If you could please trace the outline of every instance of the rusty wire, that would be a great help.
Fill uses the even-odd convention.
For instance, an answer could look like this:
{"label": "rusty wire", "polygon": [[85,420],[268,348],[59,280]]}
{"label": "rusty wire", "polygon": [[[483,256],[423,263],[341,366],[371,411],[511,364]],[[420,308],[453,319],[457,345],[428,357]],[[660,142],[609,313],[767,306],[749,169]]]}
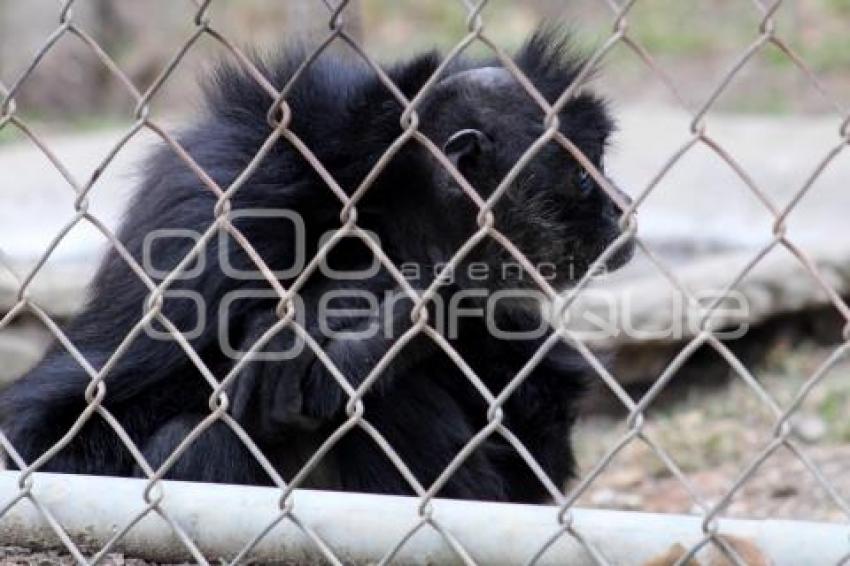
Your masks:
{"label": "rusty wire", "polygon": [[[561,536],[572,536],[598,564],[608,564],[603,549],[595,548],[572,521],[570,511],[577,500],[625,447],[636,440],[645,443],[682,485],[703,515],[703,539],[677,561],[685,565],[705,544],[715,545],[733,564],[745,563],[718,533],[725,508],[761,465],[782,445],[794,453],[849,519],[850,507],[791,436],[790,418],[815,386],[850,348],[850,309],[806,252],[787,237],[786,220],[831,162],[850,145],[850,113],[829,95],[807,63],[777,34],[774,18],[784,1],[751,0],[761,17],[752,42],[737,58],[701,105],[690,109],[673,81],[630,33],[628,14],[640,0],[606,0],[613,18],[610,34],[589,58],[573,84],[551,105],[489,34],[485,22],[487,0],[461,0],[467,11],[467,31],[419,92],[409,101],[372,57],[346,29],[344,16],[350,0],[324,1],[329,11],[328,32],[284,86],[278,91],[246,55],[214,27],[209,12],[212,0],[194,0],[193,28],[146,91],[139,90],[104,49],[73,20],[73,0],[65,0],[59,5],[57,26],[34,55],[29,65],[7,86],[0,82],[0,128],[17,128],[53,165],[76,195],[66,223],[28,273],[18,274],[0,254],[0,265],[17,277],[17,301],[0,321],[0,330],[25,311],[35,315],[92,379],[85,393],[86,407],[66,434],[37,460],[25,463],[0,430],[0,444],[20,470],[19,491],[0,503],[0,517],[25,498],[33,504],[69,552],[79,563],[98,563],[133,526],[152,511],[163,517],[199,564],[207,561],[186,532],[162,507],[161,480],[197,437],[217,421],[229,426],[278,487],[280,514],[231,560],[239,562],[272,530],[285,520],[304,533],[331,564],[342,564],[332,548],[300,518],[292,494],[337,441],[355,426],[365,431],[397,469],[419,499],[419,520],[379,561],[387,564],[419,529],[433,528],[467,565],[476,561],[442,523],[430,502],[470,454],[491,435],[501,435],[519,454],[559,507],[553,520],[551,537],[528,562],[534,565]],[[633,53],[691,116],[690,136],[626,208],[620,221],[625,234],[610,244],[564,300],[566,310],[590,283],[592,273],[632,237],[658,270],[693,306],[697,304],[693,295],[638,233],[634,214],[671,168],[697,145],[703,145],[723,160],[775,219],[770,240],[731,280],[724,292],[706,309],[700,332],[676,355],[641,399],[632,399],[586,344],[557,322],[550,337],[499,394],[495,396],[428,320],[426,307],[441,283],[478,243],[489,238],[500,243],[551,300],[558,294],[496,224],[492,209],[511,183],[544,144],[552,141],[572,155],[614,200],[622,198],[602,174],[558,128],[557,113],[577,93],[594,65],[619,45]],[[842,345],[810,376],[791,403],[782,408],[708,326],[708,317],[775,246],[789,250],[846,321]],[[776,203],[710,133],[710,112],[721,95],[756,54],[771,46],[783,53],[833,108],[838,117],[835,144],[787,204]],[[775,419],[773,433],[717,502],[710,503],[688,480],[675,461],[645,428],[648,408],[692,354],[704,344],[716,350],[768,408]],[[418,105],[453,61],[475,42],[487,46],[544,113],[543,132],[485,201],[438,148],[419,131]],[[144,129],[154,133],[194,172],[203,188],[216,196],[215,219],[178,265],[157,285],[105,224],[89,212],[88,196],[102,173],[130,140]],[[430,486],[420,485],[396,451],[364,417],[363,397],[405,345],[420,333],[427,336],[448,355],[488,404],[487,425],[476,433]],[[225,389],[255,353],[286,327],[302,338],[348,396],[347,420],[324,442],[290,482],[284,480],[228,411],[229,401]],[[503,424],[502,405],[560,339],[575,349],[628,411],[627,431],[566,495],[554,484],[519,439]],[[272,132],[245,169],[228,187],[220,187],[191,157],[174,136],[152,118],[149,104],[202,36],[221,44],[269,96],[268,119]],[[411,140],[425,148],[451,175],[478,210],[478,229],[456,253],[427,289],[417,292],[367,233],[357,225],[357,204],[399,149]],[[345,45],[366,64],[402,107],[401,133],[349,197],[308,147],[289,128],[292,114],[286,99],[293,84],[323,52],[337,42]],[[295,319],[294,296],[341,239],[348,237],[361,239],[413,302],[411,325],[375,365],[359,386],[355,387]],[[18,114],[14,97],[53,46],[66,34],[81,40],[134,100],[133,123],[87,179],[76,179],[47,144]],[[97,228],[150,291],[143,315],[100,369],[92,366],[45,310],[29,297],[29,286],[66,234],[83,221]],[[215,377],[181,332],[161,312],[165,294],[211,239],[222,232],[229,234],[249,257],[279,298],[278,319],[225,376]],[[143,509],[94,555],[86,557],[32,491],[36,472],[73,438],[94,414],[106,420],[147,477]],[[231,220],[231,198],[281,139],[302,155],[341,203],[340,228],[286,289]],[[108,392],[104,378],[138,335],[154,320],[162,324],[210,385],[209,415],[188,435],[158,469],[153,469],[118,421],[101,403]]]}

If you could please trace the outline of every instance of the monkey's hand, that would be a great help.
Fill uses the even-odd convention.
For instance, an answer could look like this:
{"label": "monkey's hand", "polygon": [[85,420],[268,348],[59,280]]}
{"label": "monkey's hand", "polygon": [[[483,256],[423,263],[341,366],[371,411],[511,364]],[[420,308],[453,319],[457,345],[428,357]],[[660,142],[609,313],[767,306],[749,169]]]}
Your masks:
{"label": "monkey's hand", "polygon": [[[365,381],[370,381],[363,391],[364,396],[384,394],[393,384],[395,377],[420,361],[435,349],[431,340],[419,333],[406,341],[394,355],[390,354],[391,349],[412,327],[410,312],[413,305],[409,299],[398,300],[396,295],[392,302],[384,301],[377,310],[365,317],[337,319],[324,326],[321,347],[328,358],[324,360],[317,356],[311,367],[304,386],[304,408],[307,414],[319,418],[327,418],[343,410],[354,392],[362,387]],[[380,363],[389,355],[387,363]]]}
{"label": "monkey's hand", "polygon": [[236,364],[243,364],[238,373],[225,388],[230,400],[230,412],[251,434],[259,438],[273,439],[285,428],[315,428],[320,423],[307,415],[304,405],[304,391],[305,377],[316,360],[314,353],[291,327],[284,327],[269,337],[267,333],[279,320],[272,309],[252,313],[246,318],[247,324],[238,343],[238,351],[229,353]]}
{"label": "monkey's hand", "polygon": [[[282,431],[293,428],[314,428],[327,421],[341,416],[354,391],[360,387],[395,343],[411,327],[409,304],[398,302],[364,316],[352,317],[338,316],[321,325],[313,319],[303,327],[312,339],[308,341],[299,338],[293,330],[285,328],[270,338],[261,349],[254,348],[253,360],[247,362],[228,388],[233,416],[254,434],[277,439]],[[379,395],[392,385],[395,376],[419,361],[433,349],[430,339],[420,335],[412,338],[375,378],[364,395]],[[277,321],[273,312],[252,315],[250,328],[244,332],[242,351],[249,351]]]}

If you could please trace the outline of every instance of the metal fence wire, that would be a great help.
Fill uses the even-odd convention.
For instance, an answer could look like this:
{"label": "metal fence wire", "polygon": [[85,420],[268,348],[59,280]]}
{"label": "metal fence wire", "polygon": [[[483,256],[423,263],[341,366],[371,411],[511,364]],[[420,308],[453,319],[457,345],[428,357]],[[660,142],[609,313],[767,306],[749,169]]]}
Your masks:
{"label": "metal fence wire", "polygon": [[[434,496],[475,449],[493,435],[500,435],[511,444],[549,492],[559,511],[552,514],[551,537],[528,559],[533,565],[562,537],[573,537],[598,564],[609,564],[605,549],[593,545],[573,520],[573,505],[629,443],[645,443],[688,492],[702,518],[702,539],[677,561],[684,565],[706,545],[713,545],[733,564],[747,563],[718,532],[724,509],[760,467],[782,446],[789,448],[850,520],[848,500],[837,492],[791,434],[790,419],[810,392],[850,348],[850,309],[806,253],[786,235],[786,220],[830,163],[850,145],[850,113],[830,97],[810,68],[777,33],[774,18],[784,1],[751,1],[762,17],[751,44],[743,50],[701,106],[690,109],[652,55],[630,34],[629,13],[639,1],[605,0],[613,15],[610,35],[589,58],[573,84],[550,105],[490,34],[486,22],[487,1],[464,0],[467,16],[467,34],[445,57],[438,70],[412,100],[407,99],[373,58],[345,28],[347,0],[325,0],[329,16],[327,34],[283,89],[277,90],[246,55],[218,30],[210,16],[211,0],[196,0],[192,30],[148,89],[141,91],[91,35],[74,20],[74,0],[67,0],[58,7],[58,24],[21,74],[8,84],[0,84],[0,128],[16,128],[44,154],[75,193],[73,214],[29,272],[15,275],[20,285],[16,303],[0,321],[1,330],[26,311],[36,316],[92,379],[85,393],[87,406],[60,440],[35,461],[25,463],[1,431],[0,444],[20,470],[17,492],[0,495],[0,519],[25,499],[33,504],[70,554],[82,564],[102,560],[122,537],[149,513],[161,515],[199,564],[207,561],[185,529],[166,510],[160,482],[175,462],[200,435],[218,421],[231,428],[279,489],[279,516],[233,557],[235,563],[243,558],[279,523],[289,523],[303,532],[330,563],[343,563],[331,545],[301,519],[293,495],[299,484],[343,435],[357,426],[370,436],[407,480],[419,499],[418,521],[380,560],[387,564],[420,529],[435,529],[464,564],[476,561],[443,522],[432,504]],[[595,261],[598,268],[630,238],[672,285],[694,305],[696,299],[638,233],[635,212],[674,165],[696,146],[703,145],[719,156],[773,216],[772,236],[705,311],[700,331],[679,352],[644,395],[635,401],[583,342],[566,327],[557,326],[542,348],[497,396],[489,394],[481,379],[428,321],[425,305],[432,299],[443,276],[459,264],[477,241],[495,239],[529,273],[545,295],[554,301],[557,292],[495,224],[492,209],[509,184],[505,179],[485,201],[463,180],[446,156],[418,130],[417,106],[449,64],[475,43],[487,46],[545,113],[544,132],[507,175],[509,180],[530,162],[543,140],[558,143],[578,161],[614,200],[618,193],[588,159],[557,128],[556,114],[576,93],[592,68],[620,43],[636,54],[650,72],[664,83],[691,117],[689,138],[667,161],[621,216],[622,235]],[[322,444],[292,481],[285,482],[241,426],[229,415],[226,388],[251,357],[245,355],[226,376],[214,376],[177,327],[160,312],[169,286],[191,265],[206,243],[223,230],[236,240],[279,296],[278,320],[249,351],[257,352],[272,335],[287,327],[301,337],[348,395],[347,420]],[[788,203],[774,202],[711,133],[709,111],[731,82],[758,53],[771,46],[779,50],[830,103],[838,116],[834,148],[825,155]],[[768,393],[741,360],[716,335],[708,320],[711,313],[772,249],[782,247],[792,253],[846,321],[842,343],[807,380],[791,403],[783,406]],[[695,350],[706,345],[717,351],[776,418],[772,433],[719,500],[710,503],[688,479],[669,454],[647,430],[645,412]],[[96,181],[126,144],[143,129],[155,133],[197,176],[202,185],[216,196],[215,220],[181,262],[161,283],[155,283],[106,225],[89,211],[89,195]],[[475,434],[431,486],[419,484],[396,451],[364,417],[363,396],[399,352],[416,335],[425,334],[453,360],[488,403],[487,425]],[[628,411],[627,432],[565,495],[503,423],[502,405],[558,339],[565,341],[583,356]],[[455,255],[430,287],[421,292],[415,290],[357,222],[357,207],[375,178],[406,141],[420,143],[453,175],[478,209],[477,231]],[[218,186],[150,111],[150,105],[182,61],[205,35],[222,45],[269,95],[268,119],[273,131],[250,163],[229,186]],[[343,42],[364,61],[404,108],[400,135],[349,197],[305,144],[289,128],[292,117],[286,96],[299,77],[330,45]],[[294,296],[342,237],[359,238],[413,300],[413,324],[380,359],[360,386],[354,388],[295,318]],[[67,34],[80,39],[135,100],[133,123],[87,180],[75,178],[48,145],[17,113],[15,97],[48,52]],[[145,313],[101,368],[93,367],[44,309],[27,295],[31,284],[64,237],[80,223],[89,223],[105,236],[149,290]],[[301,154],[343,204],[338,234],[323,246],[290,287],[286,289],[230,219],[230,200],[280,139]],[[185,352],[210,385],[209,413],[157,470],[150,466],[119,422],[102,403],[108,392],[104,379],[136,336],[156,320]],[[85,554],[34,492],[38,470],[72,440],[89,419],[103,419],[114,430],[147,478],[143,507],[129,523],[116,526],[112,539],[91,557]],[[571,290],[565,302],[568,307],[591,282],[588,274]],[[3,267],[13,273],[12,267],[0,256]]]}

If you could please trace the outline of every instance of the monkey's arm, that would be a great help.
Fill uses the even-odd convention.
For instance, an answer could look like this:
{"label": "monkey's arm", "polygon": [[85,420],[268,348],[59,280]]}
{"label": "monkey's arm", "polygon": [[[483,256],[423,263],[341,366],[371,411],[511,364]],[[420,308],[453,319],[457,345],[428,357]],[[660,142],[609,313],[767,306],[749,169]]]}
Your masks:
{"label": "monkey's arm", "polygon": [[[269,340],[258,359],[247,364],[228,390],[233,399],[232,409],[234,416],[260,437],[276,438],[286,427],[312,428],[322,422],[340,415],[350,398],[329,366],[289,328],[285,328]],[[410,301],[384,298],[376,309],[358,309],[355,316],[344,316],[344,310],[320,323],[317,316],[329,316],[316,307],[317,301],[305,300],[311,312],[304,328],[345,380],[354,390],[361,385],[381,359],[411,327]],[[393,359],[369,389],[369,394],[380,395],[392,386],[395,377],[430,354],[435,347],[430,339],[420,334],[412,338]],[[273,312],[267,311],[252,319],[242,350],[248,350],[278,319]],[[384,296],[383,291],[373,291],[376,297]],[[273,353],[295,352],[276,357]]]}

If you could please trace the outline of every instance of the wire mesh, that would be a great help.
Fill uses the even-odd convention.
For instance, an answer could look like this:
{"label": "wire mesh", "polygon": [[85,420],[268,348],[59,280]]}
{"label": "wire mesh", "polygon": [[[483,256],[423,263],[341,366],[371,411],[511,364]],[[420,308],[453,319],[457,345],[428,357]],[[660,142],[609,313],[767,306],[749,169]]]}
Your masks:
{"label": "wire mesh", "polygon": [[[18,299],[0,322],[0,330],[27,311],[38,318],[92,380],[85,392],[86,407],[64,436],[35,461],[25,463],[1,431],[0,444],[20,470],[19,491],[0,503],[0,517],[26,498],[36,507],[69,553],[81,563],[99,562],[146,514],[161,515],[199,564],[207,561],[185,530],[165,510],[160,482],[179,458],[213,423],[223,423],[235,433],[279,490],[279,516],[232,558],[235,563],[249,556],[253,547],[283,522],[303,532],[330,563],[342,564],[332,547],[300,519],[293,494],[342,436],[355,427],[364,431],[404,477],[419,500],[419,520],[379,561],[387,564],[419,529],[435,529],[464,564],[476,561],[442,523],[432,500],[470,454],[492,435],[499,435],[514,448],[559,507],[553,516],[551,537],[528,562],[534,565],[560,537],[573,537],[598,564],[607,564],[605,549],[594,547],[571,519],[571,508],[627,445],[642,441],[684,487],[703,517],[703,539],[677,561],[685,565],[705,545],[715,545],[734,565],[746,562],[718,533],[727,504],[782,445],[791,450],[849,519],[850,507],[791,435],[790,419],[811,391],[850,348],[850,308],[819,270],[812,258],[786,234],[786,221],[831,162],[850,145],[850,114],[828,94],[813,71],[777,32],[774,18],[784,2],[752,1],[761,18],[750,45],[745,48],[701,105],[690,109],[672,80],[631,33],[628,16],[638,1],[606,0],[613,18],[609,36],[587,60],[573,84],[550,105],[488,31],[486,17],[487,0],[462,2],[467,13],[467,33],[447,54],[437,70],[413,98],[409,100],[345,26],[348,0],[328,1],[328,32],[283,88],[277,90],[244,52],[217,30],[210,14],[211,0],[194,0],[193,28],[151,85],[145,91],[138,89],[108,53],[74,20],[74,0],[65,0],[58,8],[58,23],[25,69],[7,85],[0,83],[0,129],[16,128],[49,160],[75,194],[70,217],[29,272],[17,275]],[[673,166],[698,145],[710,149],[736,174],[774,219],[771,237],[704,312],[699,333],[682,348],[642,397],[634,400],[588,346],[565,326],[556,325],[551,336],[499,394],[494,396],[428,318],[426,307],[441,283],[479,242],[489,239],[499,243],[518,262],[550,300],[559,294],[496,224],[492,210],[512,182],[546,142],[553,141],[570,153],[614,200],[622,199],[603,174],[558,129],[557,113],[578,93],[587,75],[616,46],[625,46],[667,87],[691,117],[690,136],[625,208],[620,222],[624,235],[611,243],[567,296],[563,308],[569,308],[590,283],[591,274],[631,238],[676,290],[696,306],[696,298],[637,231],[636,212]],[[787,248],[846,321],[842,345],[811,375],[792,402],[782,407],[710,327],[709,316],[773,248]],[[710,110],[741,71],[760,52],[772,46],[780,51],[832,106],[838,118],[834,145],[787,204],[775,202],[711,133]],[[646,428],[648,409],[689,358],[701,346],[711,346],[766,406],[774,418],[773,434],[752,457],[719,501],[709,502]],[[474,44],[486,46],[544,112],[544,130],[489,197],[483,200],[450,161],[419,129],[418,108],[448,66]],[[109,228],[89,210],[89,196],[98,178],[130,140],[144,131],[152,132],[193,171],[201,185],[215,197],[215,219],[176,267],[157,284]],[[426,336],[451,359],[488,404],[487,423],[468,442],[431,485],[421,485],[393,447],[364,416],[363,397],[407,343],[420,334]],[[502,406],[559,340],[576,349],[626,409],[628,430],[566,495],[550,479],[525,446],[504,424]],[[348,396],[345,422],[325,440],[291,481],[286,482],[228,410],[230,403],[226,390],[248,361],[285,327],[299,335]],[[202,36],[211,38],[225,48],[269,96],[268,119],[272,132],[242,172],[229,186],[219,186],[152,114],[150,104]],[[377,177],[406,142],[419,143],[448,171],[478,210],[477,229],[426,290],[415,290],[390,259],[358,224],[358,205]],[[349,197],[308,146],[290,128],[293,115],[286,97],[305,70],[333,44],[344,44],[363,61],[404,109],[401,118],[402,131]],[[411,324],[356,388],[296,319],[295,296],[343,237],[362,240],[412,301]],[[133,122],[88,179],[76,179],[50,147],[19,115],[14,98],[48,52],[66,35],[80,40],[134,100]],[[97,228],[149,290],[144,314],[101,367],[94,367],[45,310],[28,295],[32,283],[66,235],[81,222]],[[278,319],[225,376],[216,376],[177,327],[162,312],[164,297],[173,283],[189,268],[207,243],[224,231],[242,248],[279,298]],[[231,220],[231,199],[281,139],[302,156],[342,204],[338,233],[326,242],[287,289]],[[131,522],[117,527],[112,541],[88,557],[32,492],[37,470],[64,448],[90,419],[101,418],[111,426],[148,480],[142,508]],[[158,322],[191,360],[211,388],[208,414],[157,469],[152,467],[119,422],[102,403],[108,392],[104,379],[140,333],[153,321]],[[12,274],[15,270],[0,257],[0,262]]]}

